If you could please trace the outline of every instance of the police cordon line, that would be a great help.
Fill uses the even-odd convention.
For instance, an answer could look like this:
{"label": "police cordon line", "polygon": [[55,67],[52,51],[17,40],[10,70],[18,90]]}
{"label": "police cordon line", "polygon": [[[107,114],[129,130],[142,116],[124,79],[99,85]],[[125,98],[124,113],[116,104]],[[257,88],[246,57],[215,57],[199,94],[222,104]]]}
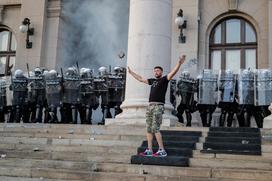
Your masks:
{"label": "police cordon line", "polygon": [[[191,114],[196,111],[199,111],[203,127],[210,127],[212,122],[213,114],[218,106],[220,109],[220,115],[219,120],[216,126],[226,126],[231,127],[233,124],[234,116],[236,116],[240,127],[250,127],[251,118],[254,117],[257,125],[259,128],[263,128],[263,119],[270,114],[268,107],[272,101],[272,69],[258,69],[254,70],[248,69],[240,69],[236,75],[232,70],[224,70],[216,71],[209,69],[204,69],[200,75],[196,78],[193,78],[188,71],[183,71],[177,83],[172,83],[171,92],[175,92],[181,99],[180,103],[177,107],[177,112],[176,114],[180,122],[184,122],[183,114],[185,111],[187,126],[191,126],[192,115]],[[170,98],[171,103],[175,106],[175,100]]]}
{"label": "police cordon line", "polygon": [[[111,118],[122,112],[120,105],[124,101],[126,72],[126,68],[122,67],[114,67],[113,71],[109,70],[105,67],[99,67],[97,75],[94,75],[94,71],[88,68],[80,68],[76,67],[69,67],[64,73],[61,68],[59,73],[55,70],[44,70],[40,68],[35,68],[33,72],[29,71],[25,74],[22,70],[17,69],[13,75],[0,78],[0,122],[49,123],[73,123],[92,124],[92,114],[100,105],[102,113],[102,118],[99,124],[104,124],[105,118]],[[240,127],[250,127],[250,121],[253,116],[258,127],[263,127],[263,118],[269,115],[268,107],[272,101],[272,70],[268,69],[260,69],[256,70],[242,69],[236,74],[231,70],[224,70],[216,71],[209,69],[204,69],[197,78],[193,78],[188,71],[183,71],[178,81],[171,80],[170,101],[176,108],[176,98],[180,96],[180,101],[174,114],[176,115],[181,123],[184,123],[183,115],[185,114],[186,120],[186,126],[191,126],[192,117],[192,113],[199,111],[203,127],[210,127],[216,108],[220,108],[219,126],[232,126],[235,114]]]}
{"label": "police cordon line", "polygon": [[18,69],[14,72],[14,75],[2,77],[0,80],[0,121],[4,122],[13,122],[17,123],[21,122],[28,123],[77,123],[88,124],[92,124],[92,112],[100,106],[103,114],[100,124],[104,124],[105,118],[109,118],[112,117],[110,109],[114,109],[114,116],[122,112],[120,105],[124,99],[126,72],[126,68],[118,67],[114,67],[113,71],[109,70],[105,67],[100,67],[98,70],[98,75],[94,76],[93,70],[86,68],[70,67],[63,73],[62,68],[59,74],[56,70],[43,70],[40,68],[35,68],[33,72],[30,72],[27,65],[28,71],[26,76],[22,70]]}

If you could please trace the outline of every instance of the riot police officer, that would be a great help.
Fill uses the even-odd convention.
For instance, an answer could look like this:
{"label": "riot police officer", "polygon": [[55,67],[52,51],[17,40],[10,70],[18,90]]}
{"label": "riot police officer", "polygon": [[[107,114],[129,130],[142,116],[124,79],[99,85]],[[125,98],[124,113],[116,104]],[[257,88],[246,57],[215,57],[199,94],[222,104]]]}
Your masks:
{"label": "riot police officer", "polygon": [[100,67],[98,71],[99,71],[99,75],[98,76],[94,78],[94,84],[96,96],[101,99],[102,118],[101,122],[98,124],[104,124],[105,122],[105,118],[112,118],[112,116],[110,112],[109,106],[109,102],[108,97],[109,99],[108,78],[108,72],[106,67]]}
{"label": "riot police officer", "polygon": [[198,101],[197,107],[199,111],[203,127],[209,127],[211,126],[212,116],[216,108],[217,104],[217,98],[216,94],[217,88],[217,79],[218,75],[212,70],[208,69],[204,69],[202,73],[202,74],[197,77],[197,93]]}
{"label": "riot police officer", "polygon": [[69,67],[65,73],[63,81],[63,119],[65,122],[72,123],[76,124],[77,123],[78,109],[77,111],[79,104],[79,95],[80,81],[80,77],[79,73],[76,68],[72,67]]}
{"label": "riot police officer", "polygon": [[122,111],[120,107],[122,102],[123,102],[124,98],[125,77],[125,74],[124,69],[123,69],[120,67],[115,67],[114,70],[114,74],[110,74],[108,77],[108,90],[109,92],[108,97],[109,95],[108,102],[109,108],[114,108],[114,118],[118,113],[119,115]]}
{"label": "riot police officer", "polygon": [[92,72],[90,69],[86,68],[81,68],[80,71],[81,80],[80,85],[80,103],[79,110],[81,122],[83,124],[92,124],[92,111],[94,108],[94,110],[99,106],[99,102],[98,98],[95,94],[94,89],[94,84]]}
{"label": "riot police officer", "polygon": [[258,127],[261,128],[263,127],[263,119],[269,115],[270,115],[268,108],[270,104],[272,101],[272,71],[267,69],[261,69],[255,72],[255,97],[254,101],[255,109],[254,114],[255,112],[255,119]]}
{"label": "riot police officer", "polygon": [[60,119],[58,117],[58,109],[60,109],[62,105],[62,93],[63,93],[62,89],[62,85],[61,76],[60,78],[55,70],[50,70],[49,72],[45,72],[44,75],[45,76],[46,94],[47,105],[45,113],[45,122],[48,123],[59,123],[60,121]]}
{"label": "riot police officer", "polygon": [[12,112],[11,121],[19,123],[22,119],[23,122],[28,122],[27,118],[28,106],[27,102],[28,92],[27,86],[28,84],[28,80],[26,76],[25,78],[23,71],[19,69],[17,69],[12,80],[12,84],[10,88],[13,92]]}
{"label": "riot police officer", "polygon": [[178,95],[182,98],[181,99],[179,106],[177,108],[177,112],[178,110],[177,116],[180,122],[183,122],[183,113],[185,112],[187,122],[186,126],[191,126],[192,115],[190,114],[193,113],[195,110],[196,104],[194,100],[194,96],[196,89],[196,82],[191,76],[190,78],[190,73],[187,71],[183,71],[178,82],[177,87],[178,87],[177,94]]}
{"label": "riot police officer", "polygon": [[232,70],[222,70],[220,71],[219,82],[219,92],[218,90],[219,96],[218,95],[219,101],[219,103],[218,107],[221,108],[221,112],[219,126],[223,126],[225,125],[226,115],[227,117],[227,126],[230,127],[232,126],[232,123],[235,112],[237,109],[238,105],[236,101],[235,100],[236,77]]}
{"label": "riot police officer", "polygon": [[256,114],[252,112],[254,109],[254,75],[252,71],[250,70],[244,69],[246,70],[240,70],[238,75],[237,78],[237,98],[239,106],[238,109],[237,114],[238,122],[240,127],[250,127],[250,120],[253,114]]}
{"label": "riot police officer", "polygon": [[28,80],[28,87],[29,95],[28,93],[29,99],[29,105],[31,114],[30,118],[32,123],[33,122],[37,122],[41,123],[42,122],[43,112],[43,108],[44,108],[46,103],[45,94],[45,82],[44,77],[40,68],[35,68],[34,71],[34,75],[29,77]]}

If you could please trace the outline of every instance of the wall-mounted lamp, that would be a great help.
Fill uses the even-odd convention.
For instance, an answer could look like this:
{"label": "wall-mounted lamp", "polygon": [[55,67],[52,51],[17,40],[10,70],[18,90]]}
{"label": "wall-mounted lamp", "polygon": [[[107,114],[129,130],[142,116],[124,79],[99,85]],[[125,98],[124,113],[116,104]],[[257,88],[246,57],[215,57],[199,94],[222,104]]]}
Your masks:
{"label": "wall-mounted lamp", "polygon": [[25,33],[27,33],[26,44],[26,48],[28,49],[32,48],[32,42],[29,41],[29,36],[35,35],[34,34],[34,28],[30,28],[30,20],[29,18],[25,18],[22,22],[22,23],[19,28],[20,32]]}
{"label": "wall-mounted lamp", "polygon": [[175,19],[175,24],[179,26],[178,27],[180,30],[179,43],[184,43],[186,42],[186,38],[183,33],[183,29],[186,29],[187,25],[187,20],[185,20],[183,15],[183,11],[181,8],[178,13],[176,18]]}

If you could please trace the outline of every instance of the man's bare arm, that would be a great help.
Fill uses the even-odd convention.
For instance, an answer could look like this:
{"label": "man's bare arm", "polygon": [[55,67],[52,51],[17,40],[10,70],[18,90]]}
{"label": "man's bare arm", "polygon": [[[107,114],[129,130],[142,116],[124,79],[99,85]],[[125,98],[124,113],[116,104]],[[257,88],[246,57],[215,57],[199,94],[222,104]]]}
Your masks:
{"label": "man's bare arm", "polygon": [[170,80],[173,78],[180,68],[180,66],[184,63],[186,56],[184,55],[181,57],[179,57],[179,60],[175,67],[173,68],[171,72],[167,75],[167,79]]}
{"label": "man's bare arm", "polygon": [[137,74],[130,69],[130,67],[128,67],[128,73],[132,75],[135,79],[146,84],[148,84],[148,80]]}

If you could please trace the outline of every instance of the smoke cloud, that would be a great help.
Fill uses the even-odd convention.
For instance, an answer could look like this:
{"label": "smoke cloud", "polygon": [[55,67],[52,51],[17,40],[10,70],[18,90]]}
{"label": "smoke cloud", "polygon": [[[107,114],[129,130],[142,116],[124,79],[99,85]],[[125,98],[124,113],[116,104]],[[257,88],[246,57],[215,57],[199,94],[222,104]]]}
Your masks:
{"label": "smoke cloud", "polygon": [[63,0],[63,4],[61,16],[62,22],[62,36],[61,60],[59,61],[58,68],[62,67],[66,68],[70,66],[74,66],[78,60],[78,62],[80,67],[86,67],[96,70],[101,66],[126,66],[126,61],[120,61],[117,55],[121,50],[127,52],[128,29],[129,13],[129,0]]}

